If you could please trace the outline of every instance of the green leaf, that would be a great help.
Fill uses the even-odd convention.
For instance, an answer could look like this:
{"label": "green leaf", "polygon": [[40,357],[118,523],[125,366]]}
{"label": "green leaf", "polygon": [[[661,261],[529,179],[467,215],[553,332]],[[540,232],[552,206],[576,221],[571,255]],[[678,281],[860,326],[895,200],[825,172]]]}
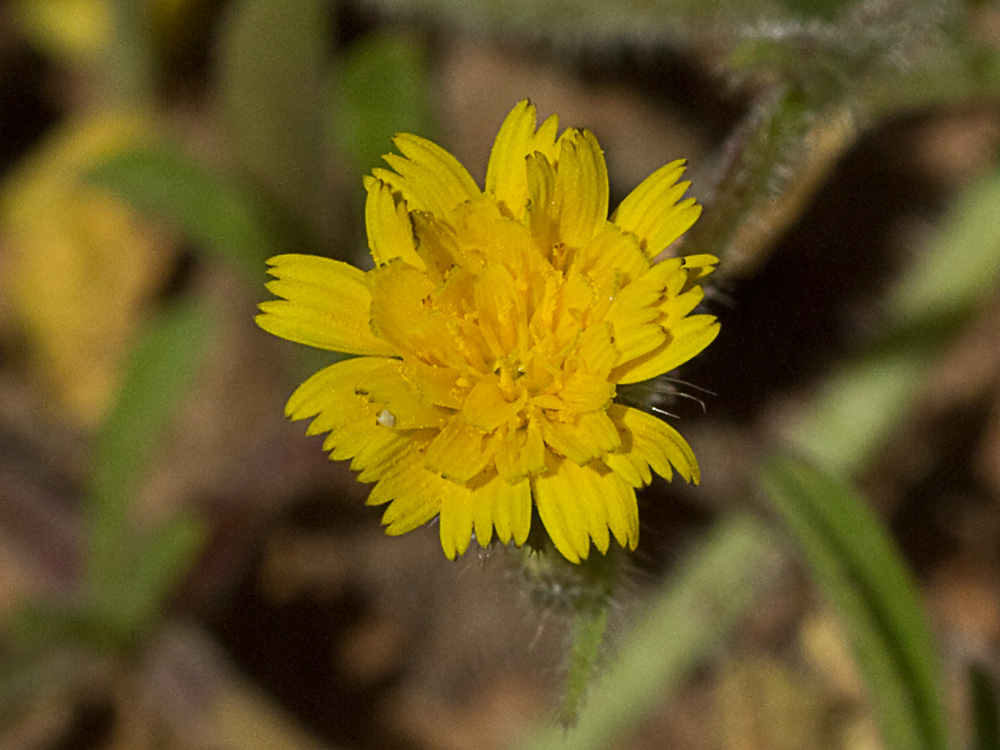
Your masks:
{"label": "green leaf", "polygon": [[605,672],[591,688],[577,725],[568,732],[561,727],[543,726],[515,746],[520,750],[553,750],[560,748],[587,750],[616,747],[616,741],[680,686],[681,680],[719,646],[744,615],[767,580],[776,560],[774,536],[760,523],[747,517],[724,521],[676,575],[659,591],[654,593],[648,609],[620,647]]}
{"label": "green leaf", "polygon": [[102,606],[109,612],[106,621],[119,635],[122,643],[127,645],[140,637],[156,619],[165,601],[176,587],[202,547],[205,537],[204,524],[192,514],[182,513],[169,519],[151,533],[143,536],[127,571],[123,571],[112,590],[101,592]]}
{"label": "green leaf", "polygon": [[96,591],[109,590],[125,575],[135,560],[136,541],[130,528],[128,514],[145,474],[162,445],[168,428],[192,383],[210,339],[210,320],[206,311],[193,303],[185,302],[166,309],[149,326],[135,346],[115,403],[98,436],[92,490],[87,501],[90,582]]}
{"label": "green leaf", "polygon": [[867,685],[877,722],[888,750],[944,750],[948,745],[948,729],[941,689],[941,675],[930,628],[915,585],[895,547],[878,520],[851,487],[801,461],[781,455],[764,463],[761,482],[773,505],[798,544],[820,588],[842,618],[857,664]]}
{"label": "green leaf", "polygon": [[174,225],[201,248],[216,255],[240,270],[256,283],[261,279],[264,260],[280,252],[283,246],[274,227],[276,223],[264,205],[246,188],[210,172],[179,149],[164,143],[130,149],[115,154],[92,169],[84,176],[87,181],[117,194],[141,211],[149,213]]}
{"label": "green leaf", "polygon": [[308,240],[315,241],[328,235],[331,213],[326,185],[323,97],[327,50],[327,3],[316,0],[242,0],[232,4],[221,28],[217,90],[221,117],[232,157],[305,233]]}
{"label": "green leaf", "polygon": [[953,335],[956,325],[965,322],[969,314],[994,295],[1000,275],[1000,265],[995,262],[1000,253],[1000,225],[997,221],[997,208],[1000,204],[1000,171],[994,171],[971,186],[954,204],[943,222],[935,240],[928,245],[901,280],[889,302],[889,311],[895,328],[905,330],[913,327],[914,323],[931,324],[936,321],[944,325],[936,333],[935,340],[946,340]]}
{"label": "green leaf", "polygon": [[429,103],[431,99],[423,46],[418,35],[400,29],[369,34],[351,46],[343,62],[340,79],[331,113],[331,128],[334,139],[353,160],[356,171],[367,172],[381,163],[380,156],[390,150],[392,136],[401,131],[429,136],[430,120]]}

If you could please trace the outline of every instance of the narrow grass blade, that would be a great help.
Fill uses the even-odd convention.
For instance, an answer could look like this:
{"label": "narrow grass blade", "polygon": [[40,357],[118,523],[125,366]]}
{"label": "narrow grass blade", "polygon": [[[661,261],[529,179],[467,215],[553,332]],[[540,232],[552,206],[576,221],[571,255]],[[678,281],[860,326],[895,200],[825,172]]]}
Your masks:
{"label": "narrow grass blade", "polygon": [[113,630],[118,645],[126,647],[136,642],[156,620],[166,600],[172,593],[202,547],[206,531],[202,522],[192,514],[182,513],[170,518],[151,533],[142,538],[127,571],[122,574],[112,589],[101,592],[101,605],[107,613],[105,620]]}
{"label": "narrow grass blade", "polygon": [[762,484],[773,505],[798,544],[820,588],[840,615],[860,670],[866,682],[877,722],[889,750],[946,750],[949,734],[941,690],[941,677],[934,644],[916,586],[883,526],[850,486],[801,461],[781,455],[763,464]]}
{"label": "narrow grass blade", "polygon": [[137,544],[130,530],[128,514],[141,481],[160,448],[167,430],[193,380],[210,338],[210,318],[202,307],[186,301],[167,309],[150,325],[135,347],[115,404],[98,438],[92,491],[88,499],[89,575],[91,584],[98,590],[106,590],[127,575]]}

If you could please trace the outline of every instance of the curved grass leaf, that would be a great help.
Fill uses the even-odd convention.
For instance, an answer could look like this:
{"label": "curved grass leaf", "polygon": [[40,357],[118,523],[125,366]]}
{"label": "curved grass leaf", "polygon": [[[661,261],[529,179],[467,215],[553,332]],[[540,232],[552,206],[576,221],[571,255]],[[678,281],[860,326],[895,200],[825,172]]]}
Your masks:
{"label": "curved grass leaf", "polygon": [[[141,548],[147,540],[136,539],[130,525],[129,511],[135,500],[141,482],[163,444],[169,426],[193,381],[210,339],[211,320],[204,308],[186,301],[167,309],[151,324],[135,346],[114,406],[98,437],[92,490],[88,500],[88,575],[95,592],[115,592],[121,585],[132,586],[133,567],[142,556]],[[188,548],[181,538],[191,536],[188,531],[166,531],[161,545],[171,550]],[[136,590],[134,595],[158,597],[159,591]]]}
{"label": "curved grass leaf", "polygon": [[125,571],[121,573],[114,583],[98,592],[99,598],[94,604],[106,629],[103,639],[119,647],[127,647],[136,642],[155,622],[163,606],[190,566],[205,540],[206,530],[201,520],[191,513],[180,513],[163,522],[159,527],[141,537]]}
{"label": "curved grass leaf", "polygon": [[125,150],[96,165],[84,176],[88,182],[116,193],[138,209],[172,224],[200,247],[219,256],[259,284],[264,261],[282,249],[274,221],[261,201],[243,186],[212,173],[180,150],[166,144],[156,144]]}
{"label": "curved grass leaf", "polygon": [[941,691],[941,679],[933,638],[914,583],[880,522],[851,487],[797,459],[781,455],[764,463],[761,479],[766,494],[797,542],[823,593],[840,614],[858,666],[867,685],[877,722],[888,750],[944,750],[948,745],[948,729]]}

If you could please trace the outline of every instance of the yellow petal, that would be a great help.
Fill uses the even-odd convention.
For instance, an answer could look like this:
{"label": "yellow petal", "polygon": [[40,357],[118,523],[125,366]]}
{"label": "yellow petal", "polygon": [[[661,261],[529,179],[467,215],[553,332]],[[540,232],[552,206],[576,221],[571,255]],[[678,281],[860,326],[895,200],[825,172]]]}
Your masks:
{"label": "yellow petal", "polygon": [[552,160],[556,159],[555,135],[558,128],[558,118],[554,115],[550,116],[536,133],[535,129],[537,117],[535,107],[526,99],[518,103],[507,116],[496,137],[487,168],[485,190],[495,196],[511,217],[520,218],[526,205],[528,190],[525,168],[525,159],[538,150]]}
{"label": "yellow petal", "polygon": [[639,535],[639,527],[638,508],[634,488],[616,472],[612,472],[602,478],[602,490],[609,527],[619,544],[630,549],[635,549],[638,543]]}
{"label": "yellow petal", "polygon": [[615,395],[615,386],[607,380],[606,376],[594,375],[583,372],[576,372],[565,378],[558,394],[568,410],[579,413],[586,412],[594,412],[605,409]]}
{"label": "yellow petal", "polygon": [[705,277],[713,272],[719,261],[717,257],[709,254],[699,254],[668,259],[654,265],[645,277],[662,279],[665,296],[678,296],[689,292],[698,287],[699,282]]}
{"label": "yellow petal", "polygon": [[[472,504],[473,530],[477,543],[484,548],[489,544],[492,539],[494,526],[494,516],[492,482],[487,482],[485,485],[473,487],[474,498]],[[494,477],[495,481],[500,477]]]}
{"label": "yellow petal", "polygon": [[532,502],[530,481],[526,478],[514,484],[509,484],[500,475],[495,475],[484,485],[476,491],[475,525],[477,538],[482,545],[489,542],[491,525],[495,528],[498,539],[505,544],[513,540],[518,545],[524,544],[530,528]]}
{"label": "yellow petal", "polygon": [[[411,440],[425,438],[420,430],[404,430],[386,425],[379,415],[387,406],[371,392],[381,384],[390,384],[386,389],[390,394],[400,393],[398,360],[369,357],[359,357],[334,364],[313,375],[292,394],[286,406],[286,414],[293,420],[315,417],[307,430],[308,436],[330,432],[322,447],[336,460],[354,459],[351,467],[362,472],[361,481],[374,481],[392,465]],[[393,395],[398,401],[391,407],[400,414],[402,420],[411,418],[406,409],[407,400]],[[411,409],[426,421],[432,421],[431,417],[419,413],[429,408],[418,403]]]}
{"label": "yellow petal", "polygon": [[623,441],[620,453],[610,453],[601,458],[603,462],[631,486],[637,488],[646,486],[651,482],[652,476],[648,462],[638,460],[631,454],[632,446],[631,432],[629,434],[627,446]]}
{"label": "yellow petal", "polygon": [[268,283],[267,288],[276,295],[285,298],[261,303],[256,322],[265,331],[295,342],[351,354],[392,355],[396,353],[391,344],[373,333],[370,324],[371,296],[365,274],[355,267],[332,259],[305,255],[282,255],[269,259],[270,272],[277,279]]}
{"label": "yellow petal", "polygon": [[552,163],[540,152],[527,157],[524,163],[527,189],[525,220],[535,244],[549,257],[553,248],[560,242],[559,225],[559,199],[556,186],[557,180],[556,171]]}
{"label": "yellow petal", "polygon": [[709,254],[695,254],[682,257],[683,265],[688,274],[686,284],[684,288],[686,290],[714,271],[719,260],[716,256]]}
{"label": "yellow petal", "polygon": [[645,355],[624,363],[613,370],[610,376],[611,381],[620,384],[626,384],[645,381],[675,369],[697,355],[715,339],[719,332],[720,326],[716,318],[710,315],[695,315],[683,319],[670,329],[665,342]]}
{"label": "yellow petal", "polygon": [[677,160],[662,167],[649,176],[624,199],[613,215],[612,221],[624,230],[635,233],[640,239],[642,247],[648,257],[654,257],[687,230],[700,215],[701,208],[692,198],[678,202],[689,186],[689,182],[677,183],[687,163],[683,160]]}
{"label": "yellow petal", "polygon": [[[660,347],[668,338],[667,332],[659,325],[652,323],[635,322],[616,325],[614,340],[615,345],[619,352],[619,356],[616,363],[623,365],[630,363]],[[612,371],[608,379],[613,382],[622,383],[621,378],[626,369]]]}
{"label": "yellow petal", "polygon": [[546,444],[554,451],[576,463],[582,465],[609,452],[617,450],[620,446],[620,436],[614,424],[603,411],[578,415],[573,421],[562,422],[554,419],[542,419],[541,424],[542,433]]}
{"label": "yellow petal", "polygon": [[601,229],[587,242],[582,245],[574,257],[572,269],[586,275],[602,295],[612,296],[624,286],[637,279],[650,268],[650,261],[642,251],[636,236],[622,231],[617,225],[606,221]]}
{"label": "yellow petal", "polygon": [[705,292],[691,279],[699,279],[712,272],[717,259],[709,255],[700,255],[689,258],[672,258],[654,265],[636,281],[623,288],[611,304],[606,315],[614,330],[614,343],[620,354],[609,380],[622,384],[650,379],[678,367],[704,349],[718,333],[718,325],[713,316],[687,316],[701,301]]}
{"label": "yellow petal", "polygon": [[430,365],[417,360],[413,360],[403,363],[403,379],[410,383],[419,394],[422,400],[429,404],[460,410],[465,403],[468,388],[459,383],[460,373],[452,368]]}
{"label": "yellow petal", "polygon": [[[648,282],[644,279],[624,287],[611,304],[605,317],[606,321],[611,324],[614,344],[618,354],[615,364],[620,365],[631,361],[650,352],[667,340],[667,334],[659,324],[662,314],[657,306],[662,296],[662,284]],[[613,382],[620,382],[616,378],[612,377]]]}
{"label": "yellow petal", "polygon": [[463,254],[455,229],[449,222],[441,221],[428,213],[416,212],[409,217],[412,221],[415,235],[418,239],[416,252],[420,260],[419,267],[426,268],[430,277],[437,283],[441,283],[451,268],[461,261]]}
{"label": "yellow petal", "polygon": [[567,130],[560,139],[560,153],[556,175],[556,202],[559,212],[559,230],[561,242],[578,249],[592,238],[607,220],[609,187],[607,170],[603,154],[593,134],[589,131]]}
{"label": "yellow petal", "polygon": [[397,259],[370,271],[372,301],[371,310],[371,328],[381,336],[392,343],[397,351],[429,363],[445,364],[449,361],[447,319],[439,313],[428,308],[424,301],[430,298],[436,287],[424,272]]}
{"label": "yellow petal", "polygon": [[402,431],[431,428],[441,429],[452,411],[433,404],[425,399],[415,385],[406,375],[411,371],[402,360],[390,359],[385,362],[384,366],[366,373],[364,379],[357,382],[354,387],[357,392],[366,396],[368,400],[379,408],[381,422],[393,429]]}
{"label": "yellow petal", "polygon": [[536,121],[536,109],[526,99],[519,102],[506,117],[497,134],[488,164],[485,185],[486,191],[493,194],[499,202],[505,205],[512,216],[520,216],[526,196],[524,164],[525,158],[530,152],[530,144],[534,137]]}
{"label": "yellow petal", "polygon": [[606,554],[609,544],[609,529],[621,544],[634,548],[638,539],[638,513],[633,489],[612,471],[598,461],[582,467],[570,461],[562,461],[551,465],[546,473],[533,479],[533,491],[540,518],[557,549],[572,563],[588,557],[591,539],[599,551]]}
{"label": "yellow petal", "polygon": [[409,264],[421,269],[425,268],[424,261],[417,255],[412,225],[406,203],[401,200],[397,201],[389,185],[380,179],[368,178],[365,182],[367,193],[365,212],[365,220],[369,249],[376,265],[382,265],[395,258],[399,258]]}
{"label": "yellow petal", "polygon": [[[414,440],[397,459],[396,463],[387,469],[377,481],[366,500],[367,505],[375,506],[388,503],[397,498],[404,498],[410,495],[428,494],[424,491],[428,482],[436,477],[423,468],[422,444]],[[435,513],[439,506],[437,496],[428,497],[428,503],[434,503]]]}
{"label": "yellow petal", "polygon": [[411,457],[405,471],[380,481],[373,489],[366,504],[373,505],[389,503],[382,517],[382,522],[388,535],[399,535],[414,530],[437,516],[441,508],[441,497],[438,486],[443,480],[422,469]]}
{"label": "yellow petal", "polygon": [[464,202],[475,198],[482,193],[463,165],[452,155],[444,149],[430,141],[415,135],[403,133],[396,136],[393,141],[403,155],[387,154],[383,157],[396,173],[381,169],[373,170],[373,175],[389,184],[393,190],[400,192],[411,210],[425,211],[442,217]]}
{"label": "yellow petal", "polygon": [[587,470],[566,459],[559,459],[552,464],[546,473],[532,478],[533,494],[540,518],[551,540],[559,552],[570,561],[576,563],[588,556],[590,543],[587,525],[580,517],[578,510],[578,496],[582,489],[578,473]]}
{"label": "yellow petal", "polygon": [[377,480],[389,467],[393,466],[408,449],[412,440],[408,433],[402,432],[381,424],[376,420],[376,426],[366,431],[367,440],[353,445],[342,443],[354,454],[349,468],[359,473],[359,481],[368,482]]}
{"label": "yellow petal", "polygon": [[467,394],[462,409],[464,418],[471,424],[483,432],[492,432],[502,425],[516,419],[527,398],[526,394],[516,401],[507,401],[500,389],[498,378],[492,375],[487,375],[480,379]]}
{"label": "yellow petal", "polygon": [[455,414],[427,447],[425,458],[425,465],[428,470],[438,473],[455,482],[466,482],[485,469],[491,462],[495,450],[494,441],[473,426],[460,414]]}
{"label": "yellow petal", "polygon": [[579,337],[575,350],[566,360],[564,364],[564,371],[571,372],[585,372],[606,381],[607,376],[618,359],[618,353],[613,340],[613,328],[608,322],[602,319],[593,322],[587,321],[586,326]]}
{"label": "yellow petal", "polygon": [[475,300],[479,325],[486,342],[495,358],[502,359],[508,355],[524,351],[527,343],[527,316],[524,297],[507,268],[498,263],[488,263],[475,280]]}
{"label": "yellow petal", "polygon": [[462,485],[443,480],[437,489],[441,497],[440,519],[440,539],[445,555],[453,560],[465,552],[471,541],[473,529],[473,500],[468,489]]}
{"label": "yellow petal", "polygon": [[390,503],[383,515],[382,520],[387,535],[396,536],[409,532],[431,521],[440,511],[440,506],[437,497],[425,493],[415,492],[407,492],[402,494]]}
{"label": "yellow petal", "polygon": [[496,467],[501,476],[509,483],[516,483],[528,476],[542,472],[545,467],[545,447],[538,418],[530,418],[525,427],[507,432],[498,439],[494,458]]}
{"label": "yellow petal", "polygon": [[360,385],[374,372],[383,367],[392,360],[379,357],[359,357],[341,361],[325,368],[316,373],[299,386],[289,399],[285,408],[285,415],[292,420],[299,420],[325,413],[334,413],[355,414],[352,404],[356,403],[369,410],[374,416],[378,407],[371,404],[365,392],[359,392]]}
{"label": "yellow petal", "polygon": [[[581,467],[582,471],[578,472],[579,476],[575,479],[578,489],[576,495],[577,507],[576,511],[580,521],[586,530],[594,545],[602,554],[606,553],[610,542],[608,523],[608,511],[604,483],[596,465]],[[606,468],[601,467],[602,471],[611,474]]]}
{"label": "yellow petal", "polygon": [[615,421],[631,433],[630,453],[635,460],[648,463],[652,470],[667,479],[671,479],[674,468],[686,481],[696,484],[700,481],[700,472],[697,461],[690,446],[675,429],[656,417],[640,410],[615,404],[609,411]]}
{"label": "yellow petal", "polygon": [[666,297],[657,308],[662,312],[657,322],[666,329],[670,329],[683,318],[687,316],[700,304],[704,297],[704,292],[701,287],[696,286],[688,291],[673,297]]}

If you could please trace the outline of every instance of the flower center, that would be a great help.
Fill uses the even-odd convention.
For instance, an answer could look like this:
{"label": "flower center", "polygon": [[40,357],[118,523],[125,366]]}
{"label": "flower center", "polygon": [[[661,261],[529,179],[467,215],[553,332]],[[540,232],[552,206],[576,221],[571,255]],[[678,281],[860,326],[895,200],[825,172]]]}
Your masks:
{"label": "flower center", "polygon": [[497,362],[494,371],[498,377],[498,386],[501,393],[508,402],[516,401],[526,391],[525,370],[524,366],[517,359],[505,359]]}

